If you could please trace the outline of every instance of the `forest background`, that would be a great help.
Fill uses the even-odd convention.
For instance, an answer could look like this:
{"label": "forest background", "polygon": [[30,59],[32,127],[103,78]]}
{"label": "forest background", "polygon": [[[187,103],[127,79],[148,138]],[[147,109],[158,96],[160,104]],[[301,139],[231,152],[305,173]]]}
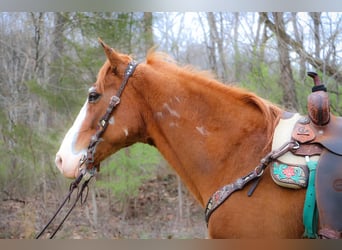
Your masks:
{"label": "forest background", "polygon": [[[189,12],[175,13],[161,12],[102,13],[86,12],[0,12],[0,220],[0,238],[33,238],[49,219],[66,192],[70,181],[63,178],[54,165],[55,154],[67,130],[71,125],[85,100],[88,88],[95,81],[98,70],[105,60],[105,56],[97,41],[98,37],[120,52],[134,55],[136,61],[143,61],[149,49],[155,46],[157,50],[168,53],[181,65],[191,64],[199,69],[212,71],[223,84],[233,84],[248,89],[288,110],[306,113],[306,99],[311,90],[312,82],[306,75],[309,70],[318,73],[327,87],[330,96],[332,113],[342,115],[342,103],[340,99],[342,77],[341,68],[342,13],[309,13],[279,12],[275,13],[255,12],[239,13]],[[145,145],[138,144],[122,150],[104,162],[95,182],[91,186],[87,203],[77,208],[56,238],[206,238],[206,229],[202,209],[193,199],[179,179],[155,149]]]}

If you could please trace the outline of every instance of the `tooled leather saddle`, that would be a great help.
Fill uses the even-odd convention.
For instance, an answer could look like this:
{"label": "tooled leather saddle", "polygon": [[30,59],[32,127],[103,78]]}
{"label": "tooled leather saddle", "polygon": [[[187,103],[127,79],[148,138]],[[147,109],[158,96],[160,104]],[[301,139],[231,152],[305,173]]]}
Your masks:
{"label": "tooled leather saddle", "polygon": [[[330,106],[328,97],[324,85],[320,84],[317,74],[310,72],[308,73],[314,80],[315,85],[312,92],[308,98],[308,116],[300,117],[299,115],[291,116],[292,120],[296,119],[292,130],[291,139],[297,141],[300,146],[291,152],[293,156],[299,159],[304,156],[315,157],[318,161],[315,177],[315,185],[316,197],[319,219],[319,226],[318,235],[322,238],[341,238],[342,228],[342,134],[342,117],[337,117],[330,113]],[[296,161],[293,157],[288,161]]]}

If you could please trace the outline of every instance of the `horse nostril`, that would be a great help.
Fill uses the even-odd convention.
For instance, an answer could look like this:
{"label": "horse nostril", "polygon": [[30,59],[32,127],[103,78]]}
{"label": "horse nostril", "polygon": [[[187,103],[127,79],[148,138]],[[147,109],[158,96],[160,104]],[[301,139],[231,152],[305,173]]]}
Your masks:
{"label": "horse nostril", "polygon": [[61,170],[62,169],[62,165],[63,161],[61,156],[60,155],[56,155],[55,162],[55,166],[56,164],[57,168]]}

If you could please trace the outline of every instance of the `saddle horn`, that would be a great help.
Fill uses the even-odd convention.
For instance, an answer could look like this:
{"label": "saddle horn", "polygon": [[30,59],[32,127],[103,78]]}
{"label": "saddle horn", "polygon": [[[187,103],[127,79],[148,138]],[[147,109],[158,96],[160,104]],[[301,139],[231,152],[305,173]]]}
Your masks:
{"label": "saddle horn", "polygon": [[321,83],[320,79],[317,73],[315,72],[308,72],[307,75],[313,79],[314,85],[312,88],[312,93],[308,96],[308,100],[307,104],[308,112],[309,117],[311,120],[315,125],[322,126],[328,124],[330,120],[330,104],[329,99],[325,85]]}

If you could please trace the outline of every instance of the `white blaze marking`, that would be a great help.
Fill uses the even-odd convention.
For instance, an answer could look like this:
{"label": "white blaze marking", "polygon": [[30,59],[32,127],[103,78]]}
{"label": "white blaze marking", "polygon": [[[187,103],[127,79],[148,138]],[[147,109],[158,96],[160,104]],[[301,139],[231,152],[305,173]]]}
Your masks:
{"label": "white blaze marking", "polygon": [[82,155],[86,152],[86,148],[81,149],[77,151],[75,148],[76,141],[78,137],[80,130],[82,124],[86,116],[87,105],[87,101],[86,101],[77,117],[72,126],[67,133],[64,138],[60,147],[59,151],[57,152],[57,156],[62,159],[62,165],[58,166],[63,174],[68,177],[76,177],[75,174],[77,173],[78,165],[80,159]]}
{"label": "white blaze marking", "polygon": [[61,148],[66,147],[66,148],[69,146],[73,154],[78,154],[81,152],[75,150],[75,144],[80,131],[81,126],[86,116],[87,104],[87,100],[86,102],[81,109],[74,123],[67,133],[62,143]]}

